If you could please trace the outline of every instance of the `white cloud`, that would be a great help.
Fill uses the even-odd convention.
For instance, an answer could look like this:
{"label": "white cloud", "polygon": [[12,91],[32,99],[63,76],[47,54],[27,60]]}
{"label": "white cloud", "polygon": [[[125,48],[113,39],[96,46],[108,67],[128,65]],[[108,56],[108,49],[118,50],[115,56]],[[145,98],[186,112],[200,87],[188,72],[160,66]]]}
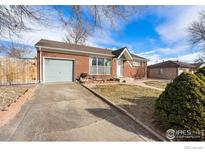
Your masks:
{"label": "white cloud", "polygon": [[[13,36],[12,39],[17,42],[33,46],[41,39],[46,39],[59,41],[63,41],[64,37],[65,37],[66,29],[61,25],[57,19],[55,12],[53,12],[51,11],[56,11],[54,10],[49,10],[52,12],[52,23],[50,23],[50,26],[46,26],[38,24],[30,23],[29,20],[26,20],[26,25],[32,29],[34,30],[27,32],[23,32],[20,34],[21,38]],[[89,36],[87,42],[86,40],[86,45],[88,45],[98,47],[102,47],[108,45],[110,46],[111,45],[114,47],[122,44],[119,43],[119,42],[112,38],[112,32],[110,31],[114,30],[112,29],[107,20],[104,20],[107,22],[103,22],[102,25],[103,28],[97,28],[93,31],[91,36]],[[7,35],[7,38],[2,38],[2,40],[10,41],[9,37]],[[117,22],[119,22],[118,19]],[[122,27],[123,26],[119,27],[122,28]]]}
{"label": "white cloud", "polygon": [[172,54],[183,53],[185,51],[189,51],[190,49],[190,47],[188,45],[184,44],[180,44],[176,45],[172,47],[168,47],[156,49],[156,51],[157,51],[163,54]]}
{"label": "white cloud", "polygon": [[199,51],[200,52],[196,52],[184,55],[177,57],[171,58],[161,59],[162,62],[164,59],[164,61],[169,60],[178,60],[183,62],[192,63],[200,57],[203,53]]}
{"label": "white cloud", "polygon": [[150,50],[152,51],[148,51],[141,53],[138,54],[144,55],[148,55],[153,54],[157,51],[154,50]]}
{"label": "white cloud", "polygon": [[161,59],[160,55],[155,52],[157,51],[153,50],[150,50],[152,51],[147,51],[137,54],[138,55],[146,58],[150,61],[148,61],[148,65],[154,64],[159,62]]}
{"label": "white cloud", "polygon": [[[152,64],[160,62],[164,60],[177,60],[187,62],[194,62],[200,56],[201,52],[194,52],[190,53],[191,49],[188,40],[188,34],[187,29],[190,24],[194,21],[198,19],[200,10],[205,10],[205,6],[179,6],[172,8],[174,7],[166,7],[157,9],[154,13],[156,14],[163,19],[164,22],[156,27],[156,30],[165,46],[166,47],[162,47],[156,48],[147,52],[150,52],[150,54],[145,54],[146,52],[142,53],[140,53],[146,57],[146,58],[150,59],[149,64]],[[161,57],[166,57],[168,56],[172,58],[163,58]],[[173,54],[173,56],[170,55]]]}
{"label": "white cloud", "polygon": [[173,10],[170,11],[166,9],[167,10],[166,14],[165,12],[160,12],[160,16],[161,15],[165,17],[165,22],[157,27],[156,30],[160,36],[162,40],[163,41],[167,44],[177,43],[185,41],[187,38],[187,28],[194,20],[198,19],[199,14],[198,14],[201,10],[205,9],[205,6],[184,6],[180,7],[176,7],[175,9],[169,8]]}
{"label": "white cloud", "polygon": [[[33,28],[33,30],[28,32],[22,32],[20,38],[14,36],[13,39],[17,41],[15,42],[26,44],[33,46],[35,46],[33,45],[39,41],[39,40],[43,38],[43,39],[47,39],[59,41],[62,41],[65,33],[65,31],[60,25],[51,27],[52,26],[46,27],[42,25],[34,25],[30,28]],[[9,41],[11,39],[4,39]]]}
{"label": "white cloud", "polygon": [[111,45],[117,44],[117,43],[111,36],[111,32],[108,31],[110,30],[96,29],[91,36],[88,37],[88,42],[91,42],[96,44]]}
{"label": "white cloud", "polygon": [[168,58],[162,58],[160,54],[159,54],[154,50],[150,50],[152,51],[148,51],[140,53],[137,55],[142,56],[148,59],[149,59],[148,64],[149,65],[157,63],[164,61],[171,60],[178,60],[183,62],[192,63],[199,58],[204,55],[201,51],[189,53],[190,54],[185,54],[181,56],[174,57]]}

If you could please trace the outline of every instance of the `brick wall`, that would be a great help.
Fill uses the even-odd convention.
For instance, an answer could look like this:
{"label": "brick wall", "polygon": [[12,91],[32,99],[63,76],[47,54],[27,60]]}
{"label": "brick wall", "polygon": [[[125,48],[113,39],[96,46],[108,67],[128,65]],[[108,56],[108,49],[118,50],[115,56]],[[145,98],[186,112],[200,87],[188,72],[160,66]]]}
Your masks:
{"label": "brick wall", "polygon": [[149,78],[153,78],[166,79],[172,79],[176,78],[177,74],[177,68],[173,68],[175,67],[171,68],[163,68],[161,74],[160,72],[160,68],[147,68],[149,69],[148,73],[149,71],[148,76]]}
{"label": "brick wall", "polygon": [[146,67],[146,62],[141,62],[141,66],[134,66],[132,65],[132,61],[128,62],[129,61],[125,61],[124,64],[124,77],[130,77],[135,78],[139,79],[137,78],[142,78],[146,77],[146,69],[147,65]]}

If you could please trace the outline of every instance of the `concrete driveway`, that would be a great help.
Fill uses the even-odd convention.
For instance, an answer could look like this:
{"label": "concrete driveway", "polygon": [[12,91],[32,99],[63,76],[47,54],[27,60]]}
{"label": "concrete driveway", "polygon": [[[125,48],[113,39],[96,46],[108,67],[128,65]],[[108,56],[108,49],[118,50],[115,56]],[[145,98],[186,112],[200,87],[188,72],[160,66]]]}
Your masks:
{"label": "concrete driveway", "polygon": [[153,136],[126,116],[108,105],[78,84],[71,83],[69,84],[55,84],[41,85],[32,100],[25,104],[17,116],[8,124],[0,128],[0,140],[3,141],[74,141],[143,141],[154,140]]}

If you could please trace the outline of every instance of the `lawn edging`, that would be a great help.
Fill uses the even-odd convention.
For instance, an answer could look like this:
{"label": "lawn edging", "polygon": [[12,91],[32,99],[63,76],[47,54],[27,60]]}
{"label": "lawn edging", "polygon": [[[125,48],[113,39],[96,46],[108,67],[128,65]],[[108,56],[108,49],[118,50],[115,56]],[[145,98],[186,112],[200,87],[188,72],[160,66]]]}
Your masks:
{"label": "lawn edging", "polygon": [[1,127],[7,123],[14,118],[21,109],[21,107],[34,95],[36,88],[37,90],[38,85],[34,85],[36,86],[30,88],[21,96],[14,102],[8,107],[7,107],[5,111],[0,111],[0,127]]}
{"label": "lawn edging", "polygon": [[108,99],[97,92],[93,90],[84,84],[81,84],[82,86],[88,90],[101,99],[107,103],[107,104],[112,106],[122,113],[126,115],[131,119],[136,122],[136,123],[140,125],[153,135],[161,141],[168,141],[168,140],[158,133],[148,126],[146,125],[142,122],[137,119],[131,114],[121,107],[118,106],[114,103]]}

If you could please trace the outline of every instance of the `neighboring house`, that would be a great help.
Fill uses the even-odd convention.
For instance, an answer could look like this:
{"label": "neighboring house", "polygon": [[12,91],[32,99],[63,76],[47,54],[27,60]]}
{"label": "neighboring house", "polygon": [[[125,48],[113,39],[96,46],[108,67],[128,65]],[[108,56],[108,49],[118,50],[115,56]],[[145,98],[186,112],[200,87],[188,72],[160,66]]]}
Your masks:
{"label": "neighboring house", "polygon": [[74,81],[79,78],[82,73],[87,73],[90,78],[97,79],[122,78],[120,77],[142,78],[146,78],[147,70],[147,59],[138,56],[129,52],[129,51],[126,47],[116,50],[106,49],[87,46],[82,45],[78,45],[60,42],[42,39],[34,45],[37,49],[38,69],[38,78],[40,82],[55,82]]}
{"label": "neighboring house", "polygon": [[196,68],[197,69],[204,67],[205,67],[205,63],[203,62],[199,62],[201,63],[193,63],[192,66],[193,64]]}
{"label": "neighboring house", "polygon": [[177,61],[172,61],[171,60],[163,62],[148,66],[148,77],[151,78],[168,79],[172,80],[182,73],[183,72],[189,72],[194,73],[197,69],[195,65],[183,62]]}

